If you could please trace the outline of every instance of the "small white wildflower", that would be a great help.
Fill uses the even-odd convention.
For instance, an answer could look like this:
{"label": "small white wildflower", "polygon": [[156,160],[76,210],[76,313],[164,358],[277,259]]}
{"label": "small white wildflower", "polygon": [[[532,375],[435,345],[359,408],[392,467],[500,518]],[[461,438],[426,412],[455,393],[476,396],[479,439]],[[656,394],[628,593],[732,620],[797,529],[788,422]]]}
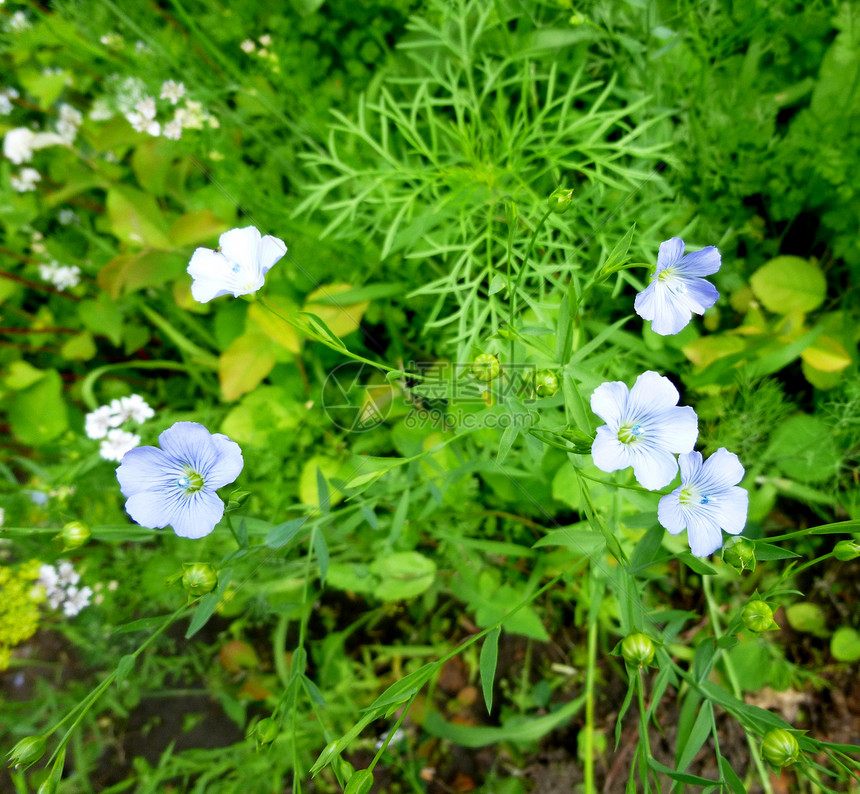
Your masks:
{"label": "small white wildflower", "polygon": [[57,268],[54,277],[54,284],[58,290],[62,291],[77,286],[80,282],[80,268],[73,265],[62,265]]}
{"label": "small white wildflower", "polygon": [[259,58],[264,58],[264,59],[269,57],[269,53],[267,49],[263,48],[261,48],[258,53]]}
{"label": "small white wildflower", "polygon": [[1,507],[0,508],[0,527],[4,526],[5,520],[5,509]]}
{"label": "small white wildflower", "polygon": [[108,120],[115,115],[114,111],[106,97],[98,97],[93,103],[90,109],[89,115],[91,119],[98,121]]}
{"label": "small white wildflower", "polygon": [[126,114],[126,118],[134,129],[139,132],[145,132],[153,136],[158,136],[161,131],[161,127],[158,122],[148,118],[137,112],[131,112]]}
{"label": "small white wildflower", "polygon": [[15,32],[20,32],[29,28],[30,26],[30,22],[27,16],[24,12],[19,10],[14,13],[11,17],[8,24],[9,29]]}
{"label": "small white wildflower", "polygon": [[0,93],[0,116],[5,116],[9,114],[13,109],[13,105],[9,97],[4,93]]}
{"label": "small white wildflower", "polygon": [[85,432],[88,437],[95,440],[105,438],[112,427],[114,427],[114,416],[110,406],[104,405],[89,413],[85,417]]}
{"label": "small white wildflower", "polygon": [[100,449],[100,456],[106,460],[117,461],[121,461],[125,454],[140,444],[140,436],[120,429],[113,429],[108,432],[107,437],[101,444]]}
{"label": "small white wildflower", "polygon": [[67,103],[63,103],[59,109],[59,120],[56,126],[56,130],[58,134],[65,142],[69,144],[73,143],[83,119],[81,112]]}
{"label": "small white wildflower", "polygon": [[55,591],[59,585],[59,574],[55,567],[47,564],[41,565],[37,584],[44,588],[47,596],[51,596]]}
{"label": "small white wildflower", "polygon": [[173,120],[165,124],[163,130],[164,137],[173,140],[177,140],[181,139],[182,133],[182,124],[178,119],[174,118]]}
{"label": "small white wildflower", "polygon": [[59,608],[67,596],[65,592],[61,587],[49,594],[48,598],[50,606],[55,609]]}
{"label": "small white wildflower", "polygon": [[19,174],[14,174],[10,176],[10,184],[13,189],[18,192],[27,192],[34,191],[36,187],[36,183],[41,180],[41,176],[37,170],[29,167],[23,169]]}
{"label": "small white wildflower", "polygon": [[19,94],[18,90],[13,87],[10,87],[4,90],[5,95],[11,99],[15,99],[19,98],[20,94]]}
{"label": "small white wildflower", "polygon": [[83,608],[89,605],[92,594],[91,588],[86,586],[79,589],[75,587],[70,587],[67,591],[67,597],[63,607],[64,615],[71,617],[77,615]]}
{"label": "small white wildflower", "polygon": [[97,606],[101,605],[104,601],[104,597],[103,594],[99,593],[93,599],[93,604]]}
{"label": "small white wildflower", "polygon": [[150,49],[148,45],[142,40],[135,41],[135,49],[139,52],[143,53],[144,52],[148,52]]}
{"label": "small white wildflower", "polygon": [[123,397],[118,400],[113,400],[110,407],[116,417],[121,418],[121,423],[130,419],[139,424],[155,416],[155,412],[138,393],[127,397]]}
{"label": "small white wildflower", "polygon": [[68,561],[61,561],[58,566],[58,581],[59,585],[64,586],[76,585],[80,579],[80,575],[75,571],[72,563]]}
{"label": "small white wildflower", "polygon": [[64,143],[63,139],[54,133],[34,132],[28,128],[22,127],[13,129],[6,133],[3,144],[3,153],[13,163],[19,165],[32,159],[34,151],[45,147]]}
{"label": "small white wildflower", "polygon": [[79,222],[79,218],[73,210],[68,208],[65,208],[59,211],[57,218],[61,225],[71,225]]}
{"label": "small white wildflower", "polygon": [[121,35],[116,32],[111,32],[100,37],[100,42],[106,46],[113,49],[117,49],[123,46],[124,41]]}
{"label": "small white wildflower", "polygon": [[250,54],[255,50],[256,46],[253,40],[247,39],[241,43],[240,47],[245,53]]}
{"label": "small white wildflower", "polygon": [[157,113],[156,103],[154,97],[147,96],[135,105],[135,110],[145,118],[151,120],[155,118]]}
{"label": "small white wildflower", "polygon": [[272,38],[270,34],[265,34],[260,36],[258,40],[260,44],[264,47],[270,46],[272,42]]}
{"label": "small white wildflower", "polygon": [[107,589],[112,592],[117,590],[119,584],[117,580],[112,580],[107,584]]}
{"label": "small white wildflower", "polygon": [[172,105],[176,105],[179,100],[185,95],[185,88],[183,83],[172,80],[168,80],[161,85],[160,99],[168,99]]}

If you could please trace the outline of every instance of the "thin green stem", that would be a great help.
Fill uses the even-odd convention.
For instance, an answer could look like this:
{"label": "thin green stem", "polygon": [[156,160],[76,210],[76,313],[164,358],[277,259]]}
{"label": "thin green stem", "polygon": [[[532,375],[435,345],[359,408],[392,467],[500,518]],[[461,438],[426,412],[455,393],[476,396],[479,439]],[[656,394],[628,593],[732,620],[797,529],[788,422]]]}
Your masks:
{"label": "thin green stem", "polygon": [[583,772],[585,793],[590,794],[596,792],[595,784],[594,755],[594,731],[595,721],[594,682],[596,663],[597,639],[597,620],[593,619],[590,624],[587,633],[587,660],[585,686],[586,699],[585,704],[585,741],[583,750],[584,760],[583,758],[584,767]]}

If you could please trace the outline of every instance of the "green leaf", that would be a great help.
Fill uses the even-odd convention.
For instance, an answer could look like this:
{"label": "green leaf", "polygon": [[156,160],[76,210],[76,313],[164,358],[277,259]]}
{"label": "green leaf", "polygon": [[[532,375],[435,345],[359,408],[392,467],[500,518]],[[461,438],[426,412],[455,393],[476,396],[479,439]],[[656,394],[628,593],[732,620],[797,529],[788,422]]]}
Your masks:
{"label": "green leaf", "polygon": [[320,578],[321,584],[325,584],[326,577],[329,563],[329,551],[324,533],[319,526],[313,534],[313,545],[317,560],[318,565],[320,572]]}
{"label": "green leaf", "polygon": [[719,768],[722,775],[732,792],[732,794],[748,794],[747,790],[742,781],[734,771],[727,759],[720,755],[719,758]]}
{"label": "green leaf", "polygon": [[779,255],[755,271],[749,281],[756,297],[769,311],[780,314],[786,314],[792,311],[809,312],[821,305],[826,295],[826,279],[818,266],[800,257],[788,255]]}
{"label": "green leaf", "polygon": [[501,628],[497,627],[488,633],[481,648],[479,663],[479,668],[483,694],[488,713],[492,712],[493,688],[498,656],[498,647]]}
{"label": "green leaf", "polygon": [[95,300],[82,300],[78,306],[78,315],[83,325],[96,335],[106,336],[114,346],[118,347],[122,342],[123,323],[121,310],[106,292],[101,292]]}
{"label": "green leaf", "polygon": [[628,686],[626,694],[616,719],[615,736],[615,750],[619,746],[622,730],[623,719],[628,710],[637,687],[637,678],[631,675],[628,679]]}
{"label": "green leaf", "polygon": [[185,635],[185,639],[189,639],[202,629],[214,613],[232,577],[232,570],[228,570],[219,572],[218,587],[216,591],[207,594],[201,598]]}
{"label": "green leaf", "polygon": [[843,626],[836,630],[830,642],[830,652],[837,661],[852,663],[860,660],[860,632],[851,627]]}
{"label": "green leaf", "polygon": [[304,516],[283,523],[277,526],[268,533],[265,539],[265,545],[271,549],[278,549],[285,545],[297,535],[303,526],[308,521],[308,516]]}
{"label": "green leaf", "polygon": [[168,236],[170,241],[174,246],[181,247],[193,245],[209,245],[214,248],[214,242],[218,236],[229,228],[229,223],[221,220],[210,210],[206,209],[188,211],[176,219],[170,228]]}
{"label": "green leaf", "polygon": [[375,596],[384,601],[394,601],[413,598],[427,590],[435,581],[436,565],[433,560],[415,551],[398,552],[374,560],[369,567],[370,572],[381,580],[373,592]]}
{"label": "green leaf", "polygon": [[63,396],[63,385],[61,376],[54,370],[47,370],[39,380],[32,385],[15,393],[8,406],[7,413],[12,432],[19,441],[29,446],[39,446],[55,439],[68,428],[67,408]]}
{"label": "green leaf", "polygon": [[139,246],[149,246],[155,248],[167,249],[171,247],[167,232],[167,224],[159,206],[151,195],[124,185],[118,185],[109,189],[107,197],[107,208],[113,234],[121,240]]}
{"label": "green leaf", "polygon": [[841,457],[831,426],[818,417],[806,414],[797,414],[784,422],[773,432],[765,457],[774,461],[778,469],[787,476],[804,483],[822,482],[836,475]]}
{"label": "green leaf", "polygon": [[391,685],[364,711],[375,715],[386,710],[390,706],[404,703],[420,690],[439,668],[439,664],[435,662],[425,664],[402,679]]}
{"label": "green leaf", "polygon": [[251,391],[265,379],[276,365],[277,358],[273,349],[274,343],[264,334],[257,332],[247,332],[233,341],[219,359],[219,379],[224,399],[228,401],[232,401]]}
{"label": "green leaf", "polygon": [[115,680],[117,685],[122,684],[135,665],[135,658],[133,654],[127,654],[121,657],[117,667]]}
{"label": "green leaf", "polygon": [[147,251],[142,253],[121,255],[111,260],[98,272],[97,283],[113,298],[148,287],[161,286],[182,276],[185,272],[187,265],[186,258],[170,252],[162,251]]}
{"label": "green leaf", "polygon": [[700,683],[704,681],[708,676],[715,660],[718,649],[715,641],[711,638],[706,638],[696,647],[692,667],[692,673],[696,681]]}
{"label": "green leaf", "polygon": [[688,552],[682,552],[677,555],[679,560],[696,573],[700,575],[716,575],[717,572],[715,568],[701,558],[696,557]]}
{"label": "green leaf", "polygon": [[690,774],[679,772],[668,767],[652,758],[648,758],[648,765],[657,772],[659,772],[676,781],[693,785],[718,787],[718,781],[716,781]]}
{"label": "green leaf", "polygon": [[167,192],[167,177],[174,160],[175,147],[167,141],[157,138],[141,141],[135,148],[132,158],[132,167],[138,182],[145,191],[153,196],[164,197]]}
{"label": "green leaf", "polygon": [[691,730],[687,735],[678,735],[678,745],[676,749],[676,767],[679,772],[684,772],[709,736],[714,724],[713,706],[709,701],[705,701],[701,707]]}

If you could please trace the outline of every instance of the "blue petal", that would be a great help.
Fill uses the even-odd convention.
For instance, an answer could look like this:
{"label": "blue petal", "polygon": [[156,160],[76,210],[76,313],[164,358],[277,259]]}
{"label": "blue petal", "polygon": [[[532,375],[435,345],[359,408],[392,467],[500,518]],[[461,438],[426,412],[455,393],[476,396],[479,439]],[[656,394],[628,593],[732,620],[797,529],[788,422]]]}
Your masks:
{"label": "blue petal", "polygon": [[749,502],[749,493],[743,488],[735,486],[721,493],[714,506],[713,515],[714,521],[729,534],[741,534],[746,524]]}
{"label": "blue petal", "polygon": [[627,404],[629,393],[627,386],[621,381],[603,383],[595,389],[591,396],[591,407],[593,412],[607,423],[616,432],[627,411]]}
{"label": "blue petal", "polygon": [[187,465],[200,474],[206,479],[207,472],[217,461],[218,455],[210,433],[203,425],[193,422],[178,422],[160,434],[159,443],[166,454],[177,463]]}
{"label": "blue petal", "polygon": [[235,279],[234,275],[231,270],[231,265],[223,255],[210,249],[198,248],[193,254],[186,271],[194,280],[191,287],[192,296],[197,302],[206,303],[217,297],[232,294],[233,290],[232,285]]}
{"label": "blue petal", "polygon": [[705,493],[724,491],[738,484],[744,477],[745,471],[737,456],[724,448],[720,448],[708,458],[696,479],[698,488]]}
{"label": "blue petal", "polygon": [[262,274],[266,274],[274,264],[275,264],[287,253],[287,248],[283,241],[273,236],[268,235],[263,237],[259,248],[260,266]]}
{"label": "blue petal", "polygon": [[163,528],[171,522],[175,494],[166,490],[160,491],[151,490],[134,494],[127,499],[125,506],[126,511],[135,522],[147,528]]}
{"label": "blue petal", "polygon": [[224,434],[212,434],[211,442],[216,452],[217,458],[204,474],[204,478],[208,488],[216,489],[233,482],[241,473],[243,466],[243,457],[239,445]]}
{"label": "blue petal", "polygon": [[647,371],[638,376],[631,390],[627,406],[627,417],[643,423],[653,416],[659,415],[676,406],[680,396],[677,389],[668,378],[653,371]]}
{"label": "blue petal", "polygon": [[634,475],[641,486],[649,490],[655,490],[665,487],[673,480],[678,470],[678,465],[674,455],[662,448],[648,448],[637,446],[633,446],[632,451]]}
{"label": "blue petal", "polygon": [[705,557],[710,555],[722,546],[722,534],[719,526],[713,518],[702,511],[687,511],[687,520],[688,538],[692,554],[697,557]]}
{"label": "blue petal", "polygon": [[721,256],[719,250],[713,246],[708,246],[697,252],[691,253],[683,257],[676,267],[677,272],[685,276],[696,276],[700,277],[714,274],[721,268]]}
{"label": "blue petal", "polygon": [[657,285],[657,281],[652,281],[644,290],[636,295],[634,302],[634,309],[637,314],[644,319],[649,321],[653,321],[656,315],[656,298],[655,294]]}
{"label": "blue petal", "polygon": [[684,241],[680,238],[674,237],[660,244],[658,253],[656,274],[677,263],[683,255],[685,246]]}
{"label": "blue petal", "polygon": [[204,489],[183,500],[178,509],[173,514],[169,523],[173,528],[177,536],[186,538],[197,539],[210,534],[223,515],[224,511],[224,503],[213,493]]}
{"label": "blue petal", "polygon": [[673,453],[687,453],[692,451],[698,437],[698,418],[693,408],[688,406],[672,407],[663,413],[650,418],[648,426],[647,443],[661,447]]}
{"label": "blue petal", "polygon": [[167,484],[172,476],[176,466],[161,449],[150,446],[135,448],[126,453],[116,471],[116,475],[124,496],[129,497],[141,492],[160,488]]}
{"label": "blue petal", "polygon": [[686,527],[686,521],[680,503],[680,495],[682,488],[679,487],[669,494],[661,498],[658,504],[658,520],[663,527],[671,534],[676,535],[681,533]]}
{"label": "blue petal", "polygon": [[632,463],[632,456],[629,448],[619,441],[615,432],[605,425],[597,428],[596,437],[592,447],[592,457],[596,466],[603,471],[610,472],[629,467]]}
{"label": "blue petal", "polygon": [[[682,485],[686,486],[697,482],[702,467],[703,457],[701,453],[694,451],[678,455],[681,472],[681,477]],[[703,492],[708,492],[706,488]]]}
{"label": "blue petal", "polygon": [[719,291],[709,282],[700,278],[684,278],[683,280],[685,291],[677,296],[677,299],[691,311],[697,314],[703,314],[705,310],[709,308],[715,304],[719,297]]}

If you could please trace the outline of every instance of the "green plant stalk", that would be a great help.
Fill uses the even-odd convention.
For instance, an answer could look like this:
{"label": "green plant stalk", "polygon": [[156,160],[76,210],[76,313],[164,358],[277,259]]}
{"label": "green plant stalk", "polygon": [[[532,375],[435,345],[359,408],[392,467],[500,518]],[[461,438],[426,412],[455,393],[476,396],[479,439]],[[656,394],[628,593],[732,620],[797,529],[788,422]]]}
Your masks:
{"label": "green plant stalk", "polygon": [[594,734],[595,716],[594,683],[596,663],[597,639],[597,616],[590,624],[587,633],[587,658],[585,688],[586,692],[585,713],[585,744],[583,752],[584,758],[584,767],[583,772],[585,793],[590,794],[596,793],[594,775]]}
{"label": "green plant stalk", "polygon": [[[42,736],[49,737],[76,714],[78,715],[70,726],[49,758],[47,764],[52,763],[65,748],[69,741],[74,731],[92,706],[115,680],[117,676],[116,669],[103,681],[98,685],[76,706],[61,720]],[[177,620],[199,599],[195,599],[191,604],[184,605],[167,618],[163,624],[154,632],[132,654],[135,659],[145,650],[171,625]]]}
{"label": "green plant stalk", "polygon": [[[770,783],[770,777],[753,739],[745,729],[745,734],[750,751],[751,757],[756,767],[762,787],[766,794],[773,794],[773,789]],[[719,614],[714,600],[709,577],[703,575],[702,580],[703,591],[705,595],[714,635],[717,640],[722,636]],[[727,655],[721,654],[724,668],[733,693],[738,698],[742,698],[742,692],[733,666]]]}
{"label": "green plant stalk", "polygon": [[639,730],[640,740],[637,754],[639,758],[640,773],[646,794],[651,791],[650,780],[650,770],[647,759],[652,758],[648,728],[648,719],[644,699],[644,686],[642,670],[640,667],[636,673],[636,687],[640,716]]}

